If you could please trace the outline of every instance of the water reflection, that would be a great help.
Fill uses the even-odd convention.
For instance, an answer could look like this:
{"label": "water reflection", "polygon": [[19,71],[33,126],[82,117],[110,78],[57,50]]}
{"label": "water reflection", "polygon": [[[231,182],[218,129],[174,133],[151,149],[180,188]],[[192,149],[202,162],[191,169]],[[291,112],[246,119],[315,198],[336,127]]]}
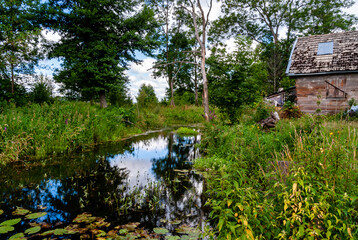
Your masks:
{"label": "water reflection", "polygon": [[[33,167],[26,169],[2,169],[0,180],[0,192],[1,200],[0,209],[4,209],[4,214],[0,216],[0,221],[12,218],[11,213],[16,207],[21,207],[35,211],[39,208],[46,208],[47,215],[38,220],[47,222],[53,225],[60,222],[65,225],[72,221],[79,213],[89,212],[97,216],[102,216],[115,223],[140,222],[147,228],[162,226],[173,229],[171,221],[179,219],[183,222],[194,227],[202,222],[203,216],[201,209],[202,181],[201,177],[191,171],[191,162],[198,154],[195,144],[200,140],[200,136],[192,137],[180,137],[172,133],[161,132],[116,143],[98,146],[90,151],[67,158],[61,159],[48,159],[46,166]],[[22,231],[27,227],[23,223],[17,230]]]}

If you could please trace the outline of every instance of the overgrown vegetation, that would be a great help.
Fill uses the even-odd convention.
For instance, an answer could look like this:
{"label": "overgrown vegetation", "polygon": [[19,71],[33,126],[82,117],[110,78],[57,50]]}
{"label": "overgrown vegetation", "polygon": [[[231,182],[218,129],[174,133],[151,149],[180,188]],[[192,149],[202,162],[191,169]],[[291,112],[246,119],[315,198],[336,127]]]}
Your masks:
{"label": "overgrown vegetation", "polygon": [[306,115],[299,119],[293,120],[281,120],[273,131],[263,131],[255,124],[242,123],[231,127],[218,124],[208,126],[202,140],[202,146],[206,153],[206,157],[198,160],[194,166],[202,170],[207,181],[208,193],[209,197],[207,203],[211,208],[210,218],[213,222],[218,239],[354,239],[358,237],[357,187],[356,183],[358,179],[356,150],[358,142],[356,128],[358,122],[337,121],[327,117]]}
{"label": "overgrown vegetation", "polygon": [[76,150],[81,150],[85,145],[118,140],[126,136],[140,133],[148,129],[162,128],[172,125],[185,123],[189,124],[203,122],[202,109],[198,107],[186,106],[174,108],[162,107],[158,105],[151,109],[110,107],[106,109],[102,109],[97,105],[81,102],[56,102],[50,105],[45,103],[43,105],[35,104],[22,107],[16,107],[13,105],[5,104],[1,106],[0,125],[0,158],[2,164],[11,162],[22,161],[26,161],[30,158],[43,158],[52,154],[56,154],[67,153]]}

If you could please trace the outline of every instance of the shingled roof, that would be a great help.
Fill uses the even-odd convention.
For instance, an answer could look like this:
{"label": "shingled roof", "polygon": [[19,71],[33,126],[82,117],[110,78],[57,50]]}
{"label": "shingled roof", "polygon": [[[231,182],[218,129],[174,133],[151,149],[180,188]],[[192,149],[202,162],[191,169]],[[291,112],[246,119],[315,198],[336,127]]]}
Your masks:
{"label": "shingled roof", "polygon": [[353,32],[331,33],[333,34],[317,35],[297,38],[294,43],[286,73],[289,76],[311,75],[322,74],[332,74],[348,72],[358,72],[358,31],[351,31]]}

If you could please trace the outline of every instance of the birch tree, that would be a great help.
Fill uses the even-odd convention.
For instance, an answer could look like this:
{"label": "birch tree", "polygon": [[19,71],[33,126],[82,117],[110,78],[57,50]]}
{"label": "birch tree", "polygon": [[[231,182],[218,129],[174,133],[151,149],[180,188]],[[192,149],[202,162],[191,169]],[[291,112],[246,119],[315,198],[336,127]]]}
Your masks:
{"label": "birch tree", "polygon": [[208,83],[206,70],[205,65],[206,57],[207,39],[207,35],[209,23],[209,16],[212,9],[212,0],[208,1],[208,9],[206,13],[205,12],[202,4],[200,0],[183,0],[179,2],[181,8],[185,9],[185,11],[189,13],[191,17],[192,21],[194,27],[195,37],[200,49],[200,63],[201,73],[203,81],[203,98],[204,116],[207,121],[210,121],[209,106]]}

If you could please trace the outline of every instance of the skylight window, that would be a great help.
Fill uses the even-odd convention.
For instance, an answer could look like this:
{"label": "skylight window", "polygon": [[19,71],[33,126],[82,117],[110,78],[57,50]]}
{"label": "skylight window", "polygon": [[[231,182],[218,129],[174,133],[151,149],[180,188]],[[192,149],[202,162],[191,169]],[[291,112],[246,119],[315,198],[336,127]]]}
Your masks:
{"label": "skylight window", "polygon": [[329,55],[333,54],[333,41],[331,42],[327,42],[319,43],[318,46],[317,55]]}

